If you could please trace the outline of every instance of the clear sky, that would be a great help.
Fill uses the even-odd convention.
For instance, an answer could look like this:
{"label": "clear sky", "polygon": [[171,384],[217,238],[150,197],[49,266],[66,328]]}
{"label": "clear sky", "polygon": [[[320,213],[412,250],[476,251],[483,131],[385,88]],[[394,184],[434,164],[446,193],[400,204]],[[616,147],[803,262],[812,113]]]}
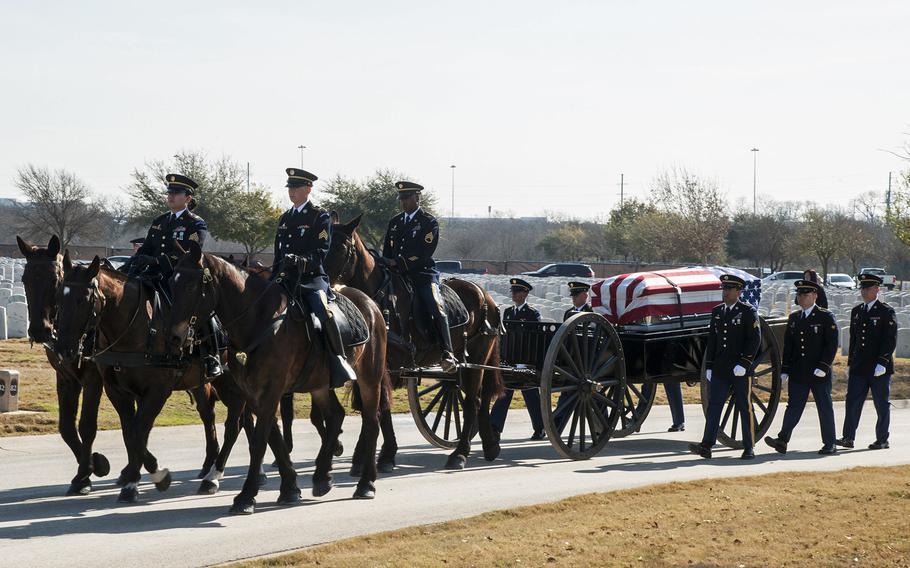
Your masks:
{"label": "clear sky", "polygon": [[527,216],[548,210],[589,217],[605,213],[618,201],[620,174],[625,173],[627,195],[642,196],[658,171],[674,164],[717,179],[732,200],[752,198],[753,147],[758,147],[758,192],[769,197],[845,204],[860,192],[886,189],[888,173],[909,166],[879,149],[897,149],[910,138],[910,1],[798,2],[427,1],[314,2],[100,1],[63,2],[4,0],[0,3],[0,196],[16,197],[12,182],[17,168],[27,162],[73,170],[101,194],[116,195],[128,182],[132,168],[194,148],[251,163],[252,181],[267,184],[282,198],[285,167],[300,165],[300,145],[304,145],[304,167],[325,179],[337,173],[362,178],[380,167],[396,168],[441,194],[442,212],[450,214],[451,165],[455,163],[456,215],[486,215],[487,206]]}

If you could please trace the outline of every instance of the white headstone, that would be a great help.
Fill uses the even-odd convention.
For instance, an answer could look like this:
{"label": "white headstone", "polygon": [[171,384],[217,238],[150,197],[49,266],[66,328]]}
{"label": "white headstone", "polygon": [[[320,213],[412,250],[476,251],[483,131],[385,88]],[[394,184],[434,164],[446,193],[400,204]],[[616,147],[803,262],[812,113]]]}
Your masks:
{"label": "white headstone", "polygon": [[0,282],[0,289],[7,289],[11,290],[13,286],[12,282],[10,281],[2,281],[4,282]]}
{"label": "white headstone", "polygon": [[895,352],[895,356],[900,357],[910,357],[910,328],[899,328],[897,336],[897,346]]}
{"label": "white headstone", "polygon": [[27,303],[27,297],[22,293],[14,293],[7,299],[7,304],[10,304],[14,302],[18,302]]}
{"label": "white headstone", "polygon": [[839,326],[840,328],[841,354],[846,356],[849,355],[850,328],[848,325],[847,325]]}
{"label": "white headstone", "polygon": [[0,340],[4,340],[8,339],[7,328],[7,324],[6,307],[0,307]]}
{"label": "white headstone", "polygon": [[29,322],[27,304],[24,302],[13,302],[7,305],[7,326],[9,338],[23,338],[27,337],[28,328]]}
{"label": "white headstone", "polygon": [[4,288],[0,288],[0,306],[4,306],[9,303],[9,299],[12,295],[12,290]]}
{"label": "white headstone", "polygon": [[25,290],[23,286],[18,286],[14,285],[11,290],[14,295],[25,295]]}

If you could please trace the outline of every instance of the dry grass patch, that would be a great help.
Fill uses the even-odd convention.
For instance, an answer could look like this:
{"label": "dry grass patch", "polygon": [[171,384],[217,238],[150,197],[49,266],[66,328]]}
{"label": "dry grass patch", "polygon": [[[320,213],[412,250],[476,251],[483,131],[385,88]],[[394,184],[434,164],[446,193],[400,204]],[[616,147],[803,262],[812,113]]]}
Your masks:
{"label": "dry grass patch", "polygon": [[907,535],[907,517],[910,512],[910,466],[865,468],[829,473],[784,473],[762,476],[675,483],[609,493],[583,495],[554,503],[488,513],[467,519],[405,529],[341,541],[277,557],[241,563],[251,567],[298,566],[549,566],[824,566],[839,565],[910,566],[910,539]]}

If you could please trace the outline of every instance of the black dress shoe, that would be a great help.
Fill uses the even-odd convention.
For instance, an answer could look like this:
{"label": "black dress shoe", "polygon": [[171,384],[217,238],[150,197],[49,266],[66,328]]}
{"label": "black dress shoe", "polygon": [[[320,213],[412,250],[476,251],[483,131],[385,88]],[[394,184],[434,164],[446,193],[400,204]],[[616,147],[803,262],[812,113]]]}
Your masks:
{"label": "black dress shoe", "polygon": [[546,434],[544,430],[542,429],[540,430],[535,430],[530,438],[530,440],[534,441],[543,440],[546,438]]}
{"label": "black dress shoe", "polygon": [[835,441],[835,444],[846,448],[854,448],[854,440],[846,438],[840,438]]}
{"label": "black dress shoe", "polygon": [[690,443],[688,446],[689,451],[694,454],[699,455],[706,459],[712,459],[712,450],[699,443],[699,444],[694,443]]}
{"label": "black dress shoe", "polygon": [[837,454],[837,450],[836,446],[832,445],[826,445],[821,448],[818,452],[818,454],[823,455],[832,455]]}
{"label": "black dress shoe", "polygon": [[755,459],[755,455],[753,449],[749,448],[750,449],[745,449],[742,454],[740,459],[745,460],[750,460]]}
{"label": "black dress shoe", "polygon": [[880,442],[881,441],[876,441],[874,442],[867,447],[870,449],[875,450],[884,449],[888,449],[890,446],[888,441]]}
{"label": "black dress shoe", "polygon": [[677,425],[672,425],[668,430],[668,432],[676,432],[685,431],[685,426],[684,424],[681,424]]}
{"label": "black dress shoe", "polygon": [[768,436],[764,438],[765,442],[779,453],[786,454],[787,450],[787,443],[782,441],[782,440]]}

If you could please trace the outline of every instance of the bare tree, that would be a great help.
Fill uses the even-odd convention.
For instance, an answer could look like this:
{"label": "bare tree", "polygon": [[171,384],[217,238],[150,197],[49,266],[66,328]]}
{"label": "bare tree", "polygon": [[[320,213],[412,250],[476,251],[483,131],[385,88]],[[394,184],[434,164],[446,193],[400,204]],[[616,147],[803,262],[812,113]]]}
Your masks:
{"label": "bare tree", "polygon": [[877,251],[882,248],[875,230],[876,226],[869,222],[857,219],[846,219],[841,229],[849,235],[844,239],[842,250],[844,257],[850,261],[853,275],[858,273],[861,261],[879,257]]}
{"label": "bare tree", "polygon": [[800,242],[817,257],[820,263],[823,275],[827,279],[829,266],[837,257],[843,253],[848,233],[845,229],[849,217],[840,211],[833,209],[811,208],[805,215],[805,222],[800,237]]}
{"label": "bare tree", "polygon": [[725,197],[714,180],[703,179],[683,168],[673,168],[660,174],[655,180],[652,191],[652,197],[659,208],[677,217],[679,221],[671,227],[672,231],[667,237],[668,245],[679,251],[682,260],[698,261],[703,263],[724,261],[725,255],[724,243],[730,224],[728,209]]}
{"label": "bare tree", "polygon": [[862,220],[872,223],[880,223],[883,219],[885,215],[884,206],[884,200],[881,193],[873,190],[861,194],[852,201],[855,216]]}
{"label": "bare tree", "polygon": [[74,239],[100,233],[99,207],[92,202],[92,193],[88,186],[72,173],[62,169],[52,172],[47,168],[29,164],[19,169],[14,183],[26,198],[26,202],[20,206],[19,217],[21,221],[22,230],[31,236],[46,238],[54,234],[58,235],[64,248],[68,246]]}

